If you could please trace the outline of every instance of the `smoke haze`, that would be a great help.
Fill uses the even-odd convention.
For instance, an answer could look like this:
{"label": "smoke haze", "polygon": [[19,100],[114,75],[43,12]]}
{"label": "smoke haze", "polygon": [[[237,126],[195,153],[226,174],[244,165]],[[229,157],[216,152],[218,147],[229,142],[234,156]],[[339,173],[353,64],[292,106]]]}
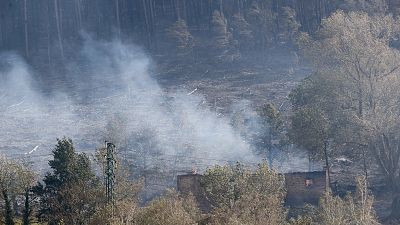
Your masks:
{"label": "smoke haze", "polygon": [[139,48],[133,45],[124,45],[120,41],[106,42],[96,41],[87,37],[79,56],[67,63],[66,81],[59,90],[52,93],[45,93],[35,80],[35,73],[23,59],[12,53],[4,53],[1,58],[0,76],[3,81],[0,85],[1,123],[0,134],[4,139],[0,140],[0,152],[14,156],[28,155],[35,165],[44,166],[57,139],[64,136],[72,138],[78,151],[92,152],[106,139],[116,142],[127,151],[136,151],[128,147],[132,135],[147,131],[152,134],[148,136],[161,154],[187,156],[194,160],[202,159],[210,165],[236,160],[256,162],[257,158],[252,153],[250,144],[233,129],[228,119],[211,111],[202,96],[187,90],[182,90],[166,93],[151,75],[152,63],[148,56]]}

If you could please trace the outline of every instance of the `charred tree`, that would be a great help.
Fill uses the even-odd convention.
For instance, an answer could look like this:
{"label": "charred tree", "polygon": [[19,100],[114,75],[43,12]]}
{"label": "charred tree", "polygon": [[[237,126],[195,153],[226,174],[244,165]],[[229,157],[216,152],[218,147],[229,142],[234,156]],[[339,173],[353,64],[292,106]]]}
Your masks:
{"label": "charred tree", "polygon": [[27,5],[27,0],[24,0],[24,30],[25,36],[24,34],[25,38],[25,54],[28,59],[29,57],[29,49],[28,32],[28,22]]}
{"label": "charred tree", "polygon": [[59,11],[58,0],[54,0],[54,9],[56,21],[57,33],[59,45],[61,57],[64,58],[64,50],[62,40],[61,27]]}

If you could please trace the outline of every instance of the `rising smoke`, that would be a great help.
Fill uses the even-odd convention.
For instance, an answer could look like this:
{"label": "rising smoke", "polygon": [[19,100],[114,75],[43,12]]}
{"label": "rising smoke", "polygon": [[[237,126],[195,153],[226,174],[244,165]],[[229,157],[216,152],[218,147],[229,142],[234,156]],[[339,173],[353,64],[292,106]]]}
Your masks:
{"label": "rising smoke", "polygon": [[[3,53],[0,57],[0,138],[0,153],[16,158],[24,158],[33,163],[34,168],[42,172],[48,169],[47,162],[51,157],[51,153],[57,138],[66,137],[72,138],[77,150],[91,154],[106,140],[114,142],[117,146],[119,155],[129,163],[138,177],[147,174],[146,180],[149,187],[153,183],[172,185],[177,174],[189,172],[194,169],[200,172],[215,164],[232,164],[239,160],[252,167],[261,161],[261,157],[255,154],[253,140],[263,130],[249,102],[243,101],[232,106],[232,116],[224,116],[211,110],[204,97],[192,90],[164,90],[153,76],[154,64],[144,51],[137,46],[124,44],[120,41],[106,42],[94,40],[86,36],[83,46],[75,58],[65,62],[66,73],[59,75],[66,78],[55,82],[51,93],[41,86],[39,81],[37,72],[15,53]],[[282,172],[308,170],[307,158],[298,153],[296,156],[282,155],[275,161],[276,165]]]}
{"label": "rising smoke", "polygon": [[[23,59],[12,53],[4,53],[1,58],[0,67],[0,102],[1,106],[0,151],[14,157],[27,156],[39,167],[44,166],[55,143],[56,138],[65,136],[73,139],[79,151],[92,153],[106,138],[119,144],[121,154],[136,156],[132,152],[140,151],[142,155],[150,156],[155,150],[157,157],[169,157],[180,156],[172,163],[187,163],[202,162],[195,166],[206,166],[236,161],[257,161],[251,150],[250,144],[232,127],[229,119],[211,111],[203,97],[188,90],[164,91],[151,74],[153,64],[144,51],[133,45],[127,45],[118,41],[108,42],[96,41],[87,36],[82,49],[76,59],[65,62],[67,70],[63,83],[57,85],[63,88],[48,95],[36,82],[35,73]],[[137,140],[142,140],[146,137],[146,142],[153,143],[151,149],[143,144],[138,145]],[[186,164],[186,169],[193,166]]]}

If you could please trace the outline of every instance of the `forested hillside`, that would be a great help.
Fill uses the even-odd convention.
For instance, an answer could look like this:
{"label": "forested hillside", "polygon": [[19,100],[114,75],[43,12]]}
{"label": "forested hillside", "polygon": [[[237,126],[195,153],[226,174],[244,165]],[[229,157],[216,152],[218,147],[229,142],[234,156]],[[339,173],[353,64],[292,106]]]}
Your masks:
{"label": "forested hillside", "polygon": [[386,12],[397,14],[400,6],[395,0],[320,0],[267,0],[263,1],[241,0],[165,0],[159,1],[151,0],[135,1],[117,0],[109,1],[75,0],[71,1],[49,0],[36,2],[27,0],[2,0],[0,4],[0,50],[6,50],[17,51],[37,66],[47,70],[53,68],[55,64],[66,58],[73,57],[82,41],[82,32],[92,35],[99,39],[106,39],[121,38],[144,46],[155,55],[164,55],[171,50],[177,51],[176,56],[190,54],[194,57],[202,57],[210,55],[225,57],[229,60],[237,59],[239,53],[245,54],[251,51],[266,51],[278,43],[291,41],[296,32],[302,31],[314,34],[322,20],[338,9],[342,9],[346,11],[362,9],[371,13]]}
{"label": "forested hillside", "polygon": [[0,224],[71,225],[297,225],[399,225],[400,219],[400,0],[0,0]]}

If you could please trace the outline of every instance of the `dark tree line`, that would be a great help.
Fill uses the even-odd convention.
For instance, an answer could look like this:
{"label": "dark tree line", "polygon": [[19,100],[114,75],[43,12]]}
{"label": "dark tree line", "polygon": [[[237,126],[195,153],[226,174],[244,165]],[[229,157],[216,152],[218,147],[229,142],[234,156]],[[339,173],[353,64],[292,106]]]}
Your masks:
{"label": "dark tree line", "polygon": [[[83,29],[89,32],[93,32],[98,38],[111,38],[123,34],[134,40],[155,48],[161,43],[160,35],[168,25],[180,19],[185,20],[191,29],[206,32],[210,30],[212,17],[215,10],[220,11],[228,18],[232,18],[237,14],[245,14],[256,1],[263,8],[268,7],[270,11],[276,13],[284,6],[289,6],[296,10],[301,22],[319,20],[326,15],[326,6],[320,9],[320,5],[325,5],[324,0],[313,0],[313,3],[298,1],[279,1],[273,0],[261,1],[239,0],[203,0],[199,1],[189,0],[167,0],[159,1],[151,0],[133,1],[121,0],[107,1],[79,0],[67,1],[51,0],[36,2],[25,0],[5,0],[0,3],[0,43],[1,49],[17,49],[25,52],[28,57],[30,51],[35,52],[43,46],[47,46],[46,40],[57,45],[58,50],[62,51],[63,43],[59,43],[59,38],[66,43],[71,40],[79,39],[79,31]],[[319,18],[306,18],[312,16],[309,11],[319,11],[313,14],[321,16]],[[307,30],[309,25],[304,25]]]}
{"label": "dark tree line", "polygon": [[[209,36],[221,35],[221,32],[215,32],[216,20],[216,15],[220,16],[220,21],[226,21],[222,39],[227,39],[225,44],[232,48],[240,47],[241,49],[266,50],[270,44],[283,41],[279,38],[283,33],[294,35],[286,29],[298,29],[312,34],[318,27],[322,20],[338,8],[349,9],[361,9],[379,4],[386,5],[383,8],[396,12],[398,7],[397,1],[381,1],[359,0],[355,1],[343,0],[283,0],[164,0],[160,1],[152,0],[142,0],[138,1],[118,0],[109,1],[101,0],[74,0],[70,1],[50,0],[39,1],[25,0],[5,0],[0,2],[0,50],[7,50],[16,51],[24,55],[34,66],[51,71],[56,63],[73,56],[81,43],[82,30],[99,39],[112,39],[117,37],[146,46],[152,52],[160,54],[169,52],[171,46],[165,41],[171,27],[175,26],[182,32],[187,32],[185,38],[195,37],[191,43],[179,43],[193,48],[195,44],[208,48],[208,42],[215,40]],[[232,49],[222,49],[233,55]],[[233,35],[232,40],[228,40],[229,35]]]}
{"label": "dark tree line", "polygon": [[[244,224],[294,225],[307,224],[341,224],[345,222],[352,224],[373,225],[378,224],[372,206],[373,200],[368,192],[365,180],[361,178],[357,178],[357,194],[344,199],[332,196],[332,192],[327,192],[321,199],[321,205],[312,212],[307,213],[296,219],[289,217],[283,203],[285,195],[284,177],[271,170],[265,162],[260,163],[254,170],[247,168],[239,162],[235,165],[216,166],[208,169],[200,181],[203,195],[213,207],[209,213],[201,212],[197,202],[192,195],[180,194],[171,190],[143,205],[138,205],[138,194],[142,187],[142,183],[128,179],[122,169],[118,169],[115,176],[114,197],[112,203],[107,203],[103,185],[100,178],[94,172],[88,156],[82,153],[77,153],[70,139],[64,138],[58,140],[56,145],[52,152],[53,157],[49,162],[50,170],[41,181],[34,185],[35,178],[29,168],[21,166],[15,161],[5,158],[0,158],[0,189],[4,198],[0,198],[0,223],[8,225],[18,224],[22,221],[24,225],[35,224],[61,225],[66,224],[76,225],[107,224],[114,225],[133,224],[176,225],[199,224],[217,225]],[[28,197],[23,207],[13,203],[25,192],[37,199],[27,205]],[[98,149],[96,162],[100,164],[104,162],[104,149]],[[24,214],[19,213],[22,207]]]}

